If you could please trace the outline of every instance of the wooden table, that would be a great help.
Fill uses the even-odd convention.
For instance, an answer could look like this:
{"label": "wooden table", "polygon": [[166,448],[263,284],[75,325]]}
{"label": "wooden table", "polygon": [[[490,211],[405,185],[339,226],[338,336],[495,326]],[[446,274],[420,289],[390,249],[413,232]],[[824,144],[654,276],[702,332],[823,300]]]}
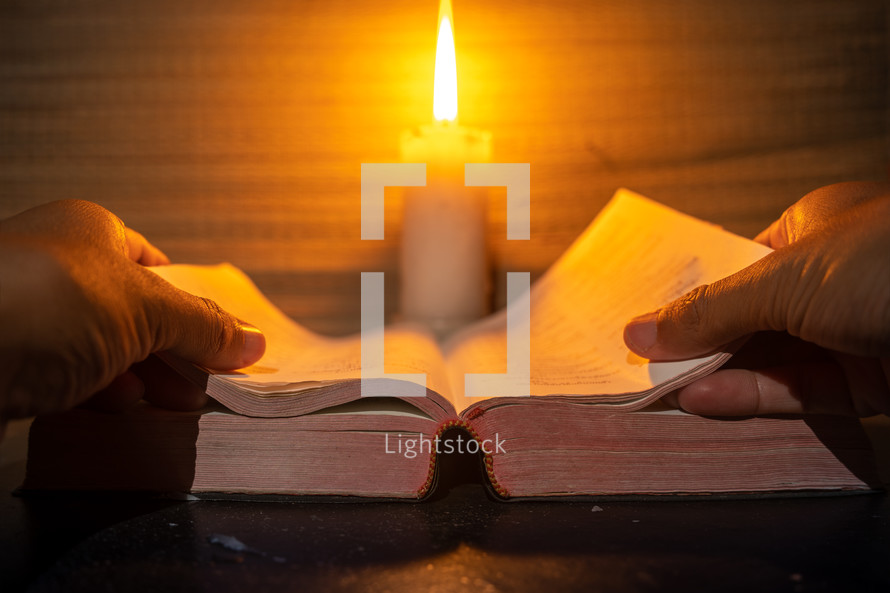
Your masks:
{"label": "wooden table", "polygon": [[[0,590],[9,593],[28,587],[30,592],[73,591],[211,591],[217,593],[252,591],[398,592],[411,591],[477,592],[604,591],[609,593],[654,591],[725,592],[887,591],[890,586],[890,497],[887,493],[818,498],[729,500],[677,497],[672,499],[624,500],[604,498],[570,502],[498,502],[488,499],[479,482],[478,460],[472,456],[444,456],[442,478],[434,499],[421,503],[393,502],[334,503],[282,501],[186,501],[133,495],[95,493],[22,499],[8,495],[18,484],[24,466],[13,450],[21,448],[22,425],[16,425],[0,451]],[[890,423],[885,419],[869,428],[890,443]],[[240,552],[232,538],[252,549]],[[881,463],[890,470],[890,458]]]}

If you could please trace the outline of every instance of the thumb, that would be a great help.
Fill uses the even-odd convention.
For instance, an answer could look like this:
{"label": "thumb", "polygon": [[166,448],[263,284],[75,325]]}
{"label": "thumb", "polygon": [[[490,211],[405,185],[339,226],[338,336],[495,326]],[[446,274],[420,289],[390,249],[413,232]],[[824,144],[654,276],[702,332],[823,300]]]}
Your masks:
{"label": "thumb", "polygon": [[780,252],[774,252],[735,274],[708,285],[701,286],[656,311],[632,319],[624,328],[624,342],[634,353],[652,360],[681,360],[712,353],[737,339],[758,331],[786,329],[782,313],[787,308],[782,299],[788,298],[789,291],[782,289],[782,272],[787,260]]}
{"label": "thumb", "polygon": [[238,319],[224,310],[214,300],[195,296],[170,286],[168,290],[162,291],[160,301],[154,309],[149,322],[154,331],[155,343],[152,351],[166,350],[186,360],[217,370],[231,370],[246,367],[258,361],[265,351],[265,338],[259,329]]}

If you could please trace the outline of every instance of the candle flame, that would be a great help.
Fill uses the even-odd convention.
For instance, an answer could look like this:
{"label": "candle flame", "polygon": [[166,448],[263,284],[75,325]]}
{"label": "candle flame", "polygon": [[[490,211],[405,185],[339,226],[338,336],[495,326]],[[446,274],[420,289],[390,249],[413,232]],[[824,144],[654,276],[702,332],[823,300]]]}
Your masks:
{"label": "candle flame", "polygon": [[454,121],[457,116],[457,81],[455,48],[453,36],[451,6],[450,0],[442,0],[440,7],[438,38],[436,54],[433,110],[435,119]]}

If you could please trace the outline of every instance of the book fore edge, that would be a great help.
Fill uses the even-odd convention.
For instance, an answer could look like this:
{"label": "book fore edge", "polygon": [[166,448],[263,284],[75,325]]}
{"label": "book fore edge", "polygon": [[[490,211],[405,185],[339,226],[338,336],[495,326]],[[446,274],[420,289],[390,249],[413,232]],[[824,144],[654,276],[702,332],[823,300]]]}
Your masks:
{"label": "book fore edge", "polygon": [[[493,458],[492,454],[485,451],[480,445],[480,451],[482,451],[485,470],[488,479],[493,489],[498,495],[504,499],[510,498],[509,491],[498,482],[493,470]],[[456,420],[452,419],[447,421],[440,425],[436,432],[436,437],[441,438],[444,432],[452,428],[461,428],[467,431],[470,435],[477,443],[481,443],[479,436],[475,429],[466,420]],[[417,498],[422,498],[427,495],[434,481],[437,464],[437,453],[433,450],[430,455],[430,461],[429,468],[425,482],[417,492]]]}

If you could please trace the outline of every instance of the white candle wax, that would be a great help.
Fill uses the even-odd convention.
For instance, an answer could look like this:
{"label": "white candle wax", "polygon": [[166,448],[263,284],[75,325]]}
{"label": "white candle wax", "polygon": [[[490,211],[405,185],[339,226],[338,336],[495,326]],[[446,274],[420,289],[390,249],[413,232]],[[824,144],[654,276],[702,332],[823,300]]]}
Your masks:
{"label": "white candle wax", "polygon": [[402,162],[418,162],[427,164],[427,187],[405,188],[400,268],[401,272],[401,315],[404,320],[423,323],[440,336],[444,335],[489,312],[490,290],[486,237],[487,189],[464,186],[464,163],[490,162],[491,156],[491,137],[488,133],[445,122],[422,127],[404,133],[401,144]]}

